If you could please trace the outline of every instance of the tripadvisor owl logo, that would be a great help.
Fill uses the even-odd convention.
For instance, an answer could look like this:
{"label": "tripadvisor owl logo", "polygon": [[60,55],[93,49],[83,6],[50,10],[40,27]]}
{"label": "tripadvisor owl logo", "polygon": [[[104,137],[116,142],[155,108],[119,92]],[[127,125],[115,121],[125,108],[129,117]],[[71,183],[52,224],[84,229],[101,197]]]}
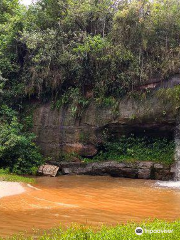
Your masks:
{"label": "tripadvisor owl logo", "polygon": [[135,229],[135,233],[138,235],[142,235],[143,233],[143,229],[140,227],[138,227]]}

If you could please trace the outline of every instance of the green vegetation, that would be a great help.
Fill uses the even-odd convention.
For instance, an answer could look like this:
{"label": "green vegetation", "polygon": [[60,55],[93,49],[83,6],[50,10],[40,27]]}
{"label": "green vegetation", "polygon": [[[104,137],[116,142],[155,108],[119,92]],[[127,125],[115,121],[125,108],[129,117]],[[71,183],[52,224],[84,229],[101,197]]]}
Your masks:
{"label": "green vegetation", "polygon": [[29,183],[33,183],[36,181],[32,178],[24,177],[25,176],[20,176],[10,173],[9,169],[0,169],[0,181],[4,181],[15,182],[22,182]]}
{"label": "green vegetation", "polygon": [[[171,223],[165,221],[157,220],[152,221],[146,221],[139,223],[131,223],[119,225],[115,227],[108,227],[104,226],[99,230],[94,230],[86,226],[74,226],[64,231],[62,228],[53,229],[51,232],[45,233],[41,236],[37,237],[37,232],[36,234],[36,239],[42,240],[69,240],[73,239],[82,240],[108,240],[106,239],[115,240],[140,239],[147,240],[161,240],[159,239],[171,240],[180,239],[180,221],[176,221]],[[8,239],[17,240],[31,240],[35,239],[34,237],[26,237],[22,235],[18,235]],[[145,230],[172,230],[172,233],[145,233]],[[136,227],[141,227],[144,231],[144,233],[140,236],[136,235],[135,232]]]}
{"label": "green vegetation", "polygon": [[179,56],[180,50],[179,45],[180,23],[180,7],[177,0],[156,0],[152,1],[148,0],[143,1],[135,0],[131,1],[95,0],[78,1],[68,0],[41,0],[31,6],[27,9],[18,3],[18,0],[2,0],[0,7],[0,70],[1,74],[0,83],[0,89],[2,93],[4,101],[19,104],[28,97],[33,98],[40,99],[44,101],[51,99],[55,101],[62,97],[70,89],[76,91],[78,87],[80,97],[85,97],[88,91],[92,91],[95,98],[112,97],[120,97],[148,80],[153,78],[164,79],[174,74],[179,72],[180,63]]}
{"label": "green vegetation", "polygon": [[169,165],[173,163],[174,159],[174,153],[175,145],[174,141],[170,141],[166,139],[153,139],[145,137],[142,138],[138,137],[134,137],[133,134],[130,138],[124,137],[120,138],[118,142],[106,142],[101,149],[102,149],[94,158],[90,159],[83,159],[85,162],[98,161],[112,160],[119,161],[125,161],[129,162],[140,161],[153,161],[159,163],[163,163]]}
{"label": "green vegetation", "polygon": [[0,110],[0,123],[1,121],[0,128],[0,167],[8,167],[11,172],[18,174],[35,174],[39,165],[43,164],[43,159],[37,147],[34,142],[35,137],[34,134],[23,131],[23,126],[18,120],[17,116],[17,112],[9,108],[5,105],[3,105]]}
{"label": "green vegetation", "polygon": [[71,116],[75,118],[80,118],[83,112],[86,108],[89,105],[90,101],[81,95],[80,90],[77,88],[70,88],[59,98],[61,99],[57,99],[54,101],[53,102],[52,108],[59,109],[62,107],[67,107],[67,104],[69,107]]}
{"label": "green vegetation", "polygon": [[[71,116],[80,120],[84,110],[93,98],[99,106],[110,107],[117,116],[118,103],[117,99],[125,95],[132,96],[134,91],[141,85],[152,79],[164,80],[173,75],[179,73],[180,65],[180,6],[178,0],[134,0],[130,1],[100,0],[40,0],[26,8],[17,0],[0,0],[0,107],[1,111],[0,126],[0,167],[9,167],[10,171],[18,174],[25,173],[35,173],[37,168],[42,162],[42,157],[35,143],[35,137],[30,131],[32,120],[31,115],[23,118],[26,104],[31,101],[38,102],[44,102],[51,101],[53,106],[59,109],[62,106],[70,105]],[[126,160],[135,158],[161,161],[162,157],[155,153],[153,155],[147,147],[147,154],[143,157],[142,152],[146,149],[142,142],[139,147],[132,147],[130,151],[141,151],[138,155],[127,150],[127,153],[120,152],[121,156],[127,156]],[[174,95],[165,90],[159,94],[160,99],[171,95],[170,100]],[[179,97],[177,97],[175,108],[179,110]],[[166,110],[162,108],[162,115],[166,116]],[[164,151],[171,155],[168,146]],[[166,154],[160,150],[161,155],[166,158]],[[111,151],[107,150],[109,156],[113,157]],[[114,158],[119,160],[119,152]],[[156,152],[160,149],[154,147]],[[175,89],[178,96],[179,90]],[[7,117],[7,113],[12,115]],[[132,119],[136,118],[135,114]]]}
{"label": "green vegetation", "polygon": [[171,104],[172,108],[172,110],[171,108],[173,114],[177,116],[178,112],[179,114],[180,104],[180,86],[176,86],[172,88],[162,89],[161,89],[156,92],[157,98],[158,96],[159,101],[163,102],[166,105]]}
{"label": "green vegetation", "polygon": [[[33,180],[15,175],[13,174],[35,174],[39,165],[43,164],[43,157],[35,143],[36,137],[32,132],[32,113],[26,114],[26,107],[31,101],[41,103],[52,102],[52,107],[58,109],[62,107],[68,108],[72,117],[77,118],[80,122],[83,112],[92,99],[100,107],[111,108],[117,116],[118,100],[126,95],[142,101],[150,91],[136,91],[139,86],[153,79],[164,80],[178,73],[180,68],[180,5],[178,0],[56,0],[39,0],[27,8],[21,4],[19,0],[0,0],[0,168],[9,170],[0,170],[0,180],[33,182]],[[129,137],[131,138],[122,138],[117,142],[108,142],[100,146],[100,152],[92,159],[82,159],[86,161],[102,161],[106,160],[127,161],[142,161],[146,160],[171,164],[173,160],[174,150],[174,143],[168,140]],[[140,238],[135,235],[135,227],[139,224],[132,223],[111,228],[103,227],[99,232],[86,227],[73,227],[65,231],[60,228],[46,234],[38,239],[135,239]],[[180,239],[180,222],[168,223],[161,221],[156,221],[140,224],[149,229],[173,229],[173,234],[142,234],[141,239]],[[175,89],[158,91],[157,95],[161,101],[171,102],[175,110],[179,110],[180,104],[180,87],[173,88]],[[82,133],[80,137],[82,142],[88,142],[89,137]],[[11,239],[34,239],[18,236]],[[166,109],[162,109],[162,116],[166,115]],[[73,154],[70,158],[77,158]],[[132,120],[137,117],[133,114]],[[64,159],[70,156],[64,155]]]}

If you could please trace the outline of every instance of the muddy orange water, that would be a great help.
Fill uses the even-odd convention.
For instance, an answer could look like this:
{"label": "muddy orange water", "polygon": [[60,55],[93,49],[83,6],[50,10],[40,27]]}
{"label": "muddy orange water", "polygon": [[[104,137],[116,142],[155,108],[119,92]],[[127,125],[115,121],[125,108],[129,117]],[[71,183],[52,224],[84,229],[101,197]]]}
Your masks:
{"label": "muddy orange water", "polygon": [[61,225],[67,226],[72,223],[89,224],[95,226],[104,224],[113,225],[131,220],[138,221],[149,218],[157,218],[170,220],[174,220],[180,218],[180,190],[176,190],[164,188],[158,188],[154,186],[155,181],[145,180],[139,180],[125,179],[106,177],[78,176],[63,176],[55,178],[37,178],[37,182],[33,186],[25,184],[22,185],[25,191],[15,195],[0,198],[0,236],[7,236],[12,234],[16,234],[22,231],[32,232],[32,228],[47,229]]}

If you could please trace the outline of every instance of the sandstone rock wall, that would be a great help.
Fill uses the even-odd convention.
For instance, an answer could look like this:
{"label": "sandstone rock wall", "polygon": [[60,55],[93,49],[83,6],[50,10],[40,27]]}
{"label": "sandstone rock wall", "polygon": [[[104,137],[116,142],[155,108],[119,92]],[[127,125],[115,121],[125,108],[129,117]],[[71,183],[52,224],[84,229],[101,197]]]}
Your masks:
{"label": "sandstone rock wall", "polygon": [[37,142],[40,146],[44,154],[58,160],[63,152],[64,153],[76,152],[85,157],[89,157],[94,156],[97,152],[97,145],[102,142],[105,134],[109,138],[117,138],[123,135],[128,135],[132,133],[140,135],[147,135],[173,138],[174,131],[176,120],[172,108],[171,102],[164,104],[154,95],[150,96],[152,97],[137,99],[131,97],[119,100],[117,108],[115,112],[113,106],[109,107],[98,106],[93,100],[87,108],[82,111],[81,117],[77,118],[73,117],[71,111],[71,107],[61,108],[60,110],[52,109],[51,103],[42,104],[35,109],[34,114],[34,131],[37,136]]}

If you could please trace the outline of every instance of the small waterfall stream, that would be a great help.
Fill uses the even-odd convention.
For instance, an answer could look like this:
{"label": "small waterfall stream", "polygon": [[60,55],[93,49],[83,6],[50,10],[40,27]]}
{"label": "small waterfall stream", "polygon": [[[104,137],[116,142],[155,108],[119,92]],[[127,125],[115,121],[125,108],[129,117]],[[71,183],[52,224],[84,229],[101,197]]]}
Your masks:
{"label": "small waterfall stream", "polygon": [[[175,174],[174,181],[158,181],[155,185],[157,186],[173,188],[177,188],[180,189],[180,124],[177,124],[175,131]],[[179,120],[178,122],[180,122]]]}
{"label": "small waterfall stream", "polygon": [[175,181],[180,181],[180,125],[179,123],[176,127],[175,134],[175,165],[176,169],[175,176]]}

